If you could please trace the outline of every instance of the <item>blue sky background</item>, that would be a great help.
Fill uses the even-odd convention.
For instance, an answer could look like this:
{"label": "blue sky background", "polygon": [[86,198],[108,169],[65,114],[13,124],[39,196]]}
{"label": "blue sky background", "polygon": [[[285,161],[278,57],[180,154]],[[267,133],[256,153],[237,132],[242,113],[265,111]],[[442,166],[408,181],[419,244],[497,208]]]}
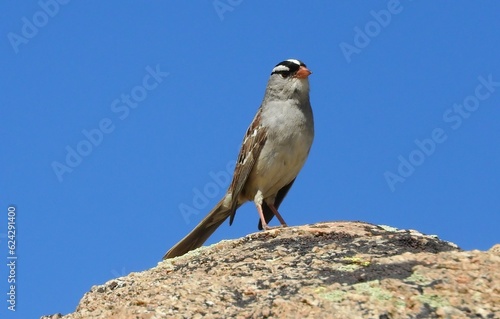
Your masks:
{"label": "blue sky background", "polygon": [[[500,116],[500,3],[492,1],[342,1],[276,1],[256,3],[249,1],[196,1],[96,2],[69,1],[57,7],[49,0],[45,10],[38,1],[4,2],[0,5],[2,69],[0,103],[0,169],[0,254],[4,260],[0,269],[0,318],[37,318],[43,314],[73,312],[82,296],[92,285],[101,284],[113,278],[154,267],[168,249],[193,228],[222,196],[228,183],[212,176],[228,176],[226,167],[234,162],[244,133],[260,103],[270,71],[276,63],[288,58],[301,58],[311,70],[311,96],[316,122],[316,136],[310,157],[280,211],[290,226],[336,220],[357,220],[419,230],[456,243],[464,249],[487,249],[499,242],[500,208],[500,132],[498,123]],[[16,312],[7,311],[7,213],[9,205],[16,205],[17,226]],[[256,232],[258,215],[250,203],[238,211],[233,227],[223,224],[207,244]],[[68,148],[86,153],[80,161],[70,157],[72,172],[54,173],[53,162],[67,165]],[[83,131],[93,132],[96,146],[91,144]],[[415,139],[427,146],[426,154],[418,148]],[[157,79],[147,76],[158,67]],[[98,138],[99,124],[107,131]],[[122,96],[132,96],[128,107]]]}

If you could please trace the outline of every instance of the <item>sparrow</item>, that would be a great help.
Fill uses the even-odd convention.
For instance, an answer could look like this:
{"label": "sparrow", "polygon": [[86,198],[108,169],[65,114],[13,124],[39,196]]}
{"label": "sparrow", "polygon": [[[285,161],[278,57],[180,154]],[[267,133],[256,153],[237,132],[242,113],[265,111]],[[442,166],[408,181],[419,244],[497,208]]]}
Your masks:
{"label": "sparrow", "polygon": [[258,230],[267,230],[271,228],[268,223],[275,215],[283,228],[288,226],[278,211],[279,206],[290,189],[307,158],[314,138],[314,126],[313,115],[309,95],[309,82],[308,77],[312,73],[303,62],[296,59],[288,59],[277,64],[272,70],[261,105],[246,132],[237,160],[231,183],[225,195],[207,215],[192,231],[176,244],[164,255],[163,259],[171,258],[182,255],[201,246],[225,220],[229,217],[229,225],[233,223],[236,211],[241,205],[249,201],[253,201],[259,215]]}

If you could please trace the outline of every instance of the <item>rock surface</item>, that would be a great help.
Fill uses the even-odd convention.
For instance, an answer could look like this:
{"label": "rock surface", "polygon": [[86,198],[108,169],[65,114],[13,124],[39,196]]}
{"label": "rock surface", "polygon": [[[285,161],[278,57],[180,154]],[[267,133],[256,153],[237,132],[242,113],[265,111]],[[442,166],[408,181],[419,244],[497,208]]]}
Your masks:
{"label": "rock surface", "polygon": [[[252,234],[237,240],[225,241],[193,251],[183,256],[161,262],[152,269],[112,280],[102,285],[92,287],[83,297],[74,313],[61,317],[65,319],[96,318],[121,319],[186,318],[374,318],[500,318],[500,244],[487,251],[462,251],[454,244],[411,230],[403,230],[358,222],[333,222],[277,229]],[[41,318],[61,318],[58,314]]]}

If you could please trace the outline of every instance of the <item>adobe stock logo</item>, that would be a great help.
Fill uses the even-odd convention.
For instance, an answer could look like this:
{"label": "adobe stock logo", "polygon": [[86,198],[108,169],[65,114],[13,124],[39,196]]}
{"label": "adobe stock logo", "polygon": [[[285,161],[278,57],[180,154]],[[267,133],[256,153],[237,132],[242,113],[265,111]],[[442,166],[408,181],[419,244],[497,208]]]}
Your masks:
{"label": "adobe stock logo", "polygon": [[40,10],[34,13],[30,20],[25,15],[21,20],[23,24],[21,28],[20,34],[12,32],[7,33],[7,37],[16,55],[19,51],[19,46],[22,44],[26,44],[38,34],[39,30],[47,25],[50,19],[55,17],[60,12],[60,5],[65,5],[71,1],[69,0],[41,0],[37,2]]}
{"label": "adobe stock logo", "polygon": [[[415,138],[414,142],[416,147],[411,151],[407,157],[400,155],[397,158],[399,163],[395,172],[387,171],[383,174],[388,186],[393,193],[396,189],[396,184],[404,182],[415,173],[417,167],[421,166],[425,162],[427,158],[433,155],[437,149],[439,144],[444,143],[448,138],[445,128],[437,127],[431,131],[430,137],[419,140]],[[445,110],[442,116],[443,122],[448,124],[451,130],[457,130],[462,126],[463,122],[470,118],[479,108],[482,102],[490,98],[493,93],[500,87],[500,82],[494,82],[491,74],[486,77],[480,76],[477,78],[479,83],[475,88],[474,93],[465,97],[461,103],[457,103]]]}
{"label": "adobe stock logo", "polygon": [[190,204],[180,203],[178,207],[180,212],[184,219],[186,224],[188,224],[192,221],[190,219],[192,215],[198,215],[200,211],[205,210],[210,202],[209,200],[217,197],[221,197],[231,182],[231,177],[237,162],[233,160],[227,163],[224,170],[221,170],[217,172],[209,172],[209,174],[211,181],[207,182],[202,188],[193,188],[193,196]]}
{"label": "adobe stock logo", "polygon": [[244,1],[242,0],[214,0],[213,2],[213,6],[216,12],[219,17],[220,21],[223,21],[225,17],[224,16],[227,12],[231,12]]}
{"label": "adobe stock logo", "polygon": [[[105,117],[98,122],[97,127],[89,129],[83,129],[81,132],[84,137],[73,146],[68,145],[65,147],[66,155],[63,162],[55,161],[51,162],[51,167],[59,182],[64,181],[64,175],[73,172],[75,168],[82,164],[85,158],[91,155],[95,148],[101,145],[106,135],[112,133],[116,127],[115,122],[111,118]],[[120,98],[116,98],[111,102],[110,107],[111,112],[116,114],[117,118],[122,121],[129,117],[132,110],[138,108],[143,101],[148,97],[149,92],[157,88],[170,73],[160,70],[160,65],[156,64],[155,69],[148,65],[145,69],[146,73],[142,79],[141,84],[135,86],[130,90],[129,94],[121,94]]]}
{"label": "adobe stock logo", "polygon": [[377,37],[383,30],[389,26],[394,16],[400,14],[404,9],[399,0],[389,0],[387,3],[386,8],[378,11],[372,10],[369,12],[373,19],[365,23],[363,28],[357,27],[359,26],[354,27],[354,35],[352,44],[345,42],[341,42],[339,46],[348,64],[352,61],[352,55],[361,53],[363,49],[367,47],[375,37]]}

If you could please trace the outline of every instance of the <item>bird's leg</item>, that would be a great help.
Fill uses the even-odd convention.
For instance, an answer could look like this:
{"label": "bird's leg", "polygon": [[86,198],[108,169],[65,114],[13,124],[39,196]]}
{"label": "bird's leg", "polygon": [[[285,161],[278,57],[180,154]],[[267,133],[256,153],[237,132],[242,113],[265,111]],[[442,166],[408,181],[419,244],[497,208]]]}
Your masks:
{"label": "bird's leg", "polygon": [[277,217],[280,222],[282,227],[288,227],[286,223],[278,211],[275,207],[274,204],[268,204],[269,208],[273,211],[274,215]]}
{"label": "bird's leg", "polygon": [[270,228],[267,223],[264,216],[262,208],[262,205],[258,203],[256,203],[256,207],[259,214],[263,230],[269,230]]}
{"label": "bird's leg", "polygon": [[[262,204],[256,203],[256,207],[259,214],[263,230],[269,230],[275,228],[268,225],[265,219],[262,208]],[[273,211],[274,215],[277,217],[281,224],[282,225],[277,227],[288,227],[286,223],[280,214],[275,207],[274,204],[268,204],[269,208]]]}

